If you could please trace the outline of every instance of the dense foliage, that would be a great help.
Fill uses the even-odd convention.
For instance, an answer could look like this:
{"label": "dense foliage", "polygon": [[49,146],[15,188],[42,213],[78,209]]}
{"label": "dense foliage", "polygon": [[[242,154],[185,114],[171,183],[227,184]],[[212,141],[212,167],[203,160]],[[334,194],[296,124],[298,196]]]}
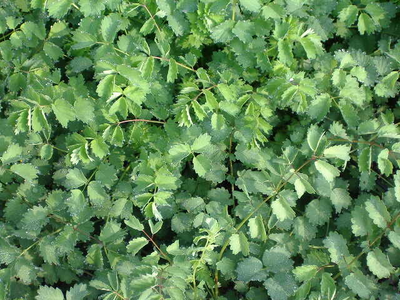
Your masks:
{"label": "dense foliage", "polygon": [[400,299],[400,174],[398,170],[400,155],[399,129],[400,1],[348,0],[68,0],[1,0],[0,8],[0,299],[74,300],[91,299],[339,299]]}

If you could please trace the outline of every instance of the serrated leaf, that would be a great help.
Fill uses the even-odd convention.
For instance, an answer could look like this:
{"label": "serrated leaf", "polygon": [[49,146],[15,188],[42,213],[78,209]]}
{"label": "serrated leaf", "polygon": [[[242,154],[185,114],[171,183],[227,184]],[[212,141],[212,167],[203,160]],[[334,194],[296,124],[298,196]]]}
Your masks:
{"label": "serrated leaf", "polygon": [[105,190],[102,186],[100,182],[96,181],[91,181],[89,184],[87,189],[89,198],[93,204],[93,205],[97,206],[101,206],[103,203],[109,199],[109,196]]}
{"label": "serrated leaf", "polygon": [[364,275],[361,271],[357,270],[357,271],[347,276],[346,275],[345,281],[346,285],[355,293],[362,298],[367,299],[369,298],[372,293],[376,288],[375,284],[368,277]]}
{"label": "serrated leaf", "polygon": [[332,146],[325,149],[323,153],[325,157],[330,158],[337,158],[345,161],[349,161],[350,159],[350,155],[349,155],[351,148],[351,146],[347,145],[335,145],[337,146]]}
{"label": "serrated leaf", "polygon": [[266,241],[267,237],[266,229],[265,226],[263,218],[261,215],[257,215],[259,216],[250,219],[249,222],[249,226],[250,236],[254,239],[258,239],[262,241]]}
{"label": "serrated leaf", "polygon": [[66,183],[68,187],[73,188],[77,188],[85,184],[86,184],[87,180],[85,176],[80,169],[75,168],[75,169],[70,170],[66,176]]}
{"label": "serrated leaf", "polygon": [[178,69],[176,61],[172,58],[170,58],[169,61],[169,67],[167,77],[167,82],[173,83],[177,78],[178,73]]}
{"label": "serrated leaf", "polygon": [[209,147],[211,146],[211,136],[206,133],[205,133],[196,138],[193,143],[191,147],[192,151],[201,153]]}
{"label": "serrated leaf", "polygon": [[259,0],[238,0],[240,1],[240,5],[244,7],[246,9],[252,12],[259,12],[259,11],[261,8],[261,4]]}
{"label": "serrated leaf", "polygon": [[376,276],[381,279],[384,278],[389,278],[391,274],[394,270],[394,268],[389,261],[387,257],[379,248],[375,248],[374,250],[369,252],[367,255],[367,264],[372,273]]}
{"label": "serrated leaf", "polygon": [[235,24],[233,20],[228,20],[213,28],[211,35],[215,42],[218,42],[225,43],[229,41],[233,38],[233,35],[232,30]]}
{"label": "serrated leaf", "polygon": [[374,32],[376,28],[374,23],[370,16],[369,15],[365,13],[361,13],[359,16],[358,21],[358,29],[361,35],[364,35],[364,33],[370,34]]}
{"label": "serrated leaf", "polygon": [[102,22],[101,23],[101,31],[103,39],[105,42],[112,43],[114,40],[119,29],[119,28],[121,21],[119,16],[115,14],[111,14],[103,18]]}
{"label": "serrated leaf", "polygon": [[339,176],[340,175],[340,171],[337,168],[326,162],[321,160],[317,160],[315,163],[315,166],[317,170],[321,173],[328,182],[333,182],[335,178]]}
{"label": "serrated leaf", "polygon": [[262,258],[263,263],[269,272],[278,273],[283,273],[290,272],[293,268],[293,260],[289,257],[291,256],[289,251],[284,248],[284,247],[277,246],[275,247],[265,251]]}
{"label": "serrated leaf", "polygon": [[97,87],[96,91],[99,96],[103,98],[108,99],[110,98],[114,90],[115,75],[107,75],[100,81]]}
{"label": "serrated leaf", "polygon": [[126,225],[127,225],[132,228],[136,230],[141,231],[145,228],[144,227],[140,222],[135,216],[131,215],[129,219],[124,221]]}
{"label": "serrated leaf", "polygon": [[10,169],[11,171],[25,179],[26,181],[31,182],[39,177],[38,176],[39,171],[36,167],[29,163],[25,164],[16,164],[12,165]]}
{"label": "serrated leaf", "polygon": [[294,274],[297,280],[302,281],[300,282],[308,281],[315,277],[315,276],[319,271],[319,267],[315,265],[304,265],[302,266],[296,267],[293,271]]}
{"label": "serrated leaf", "polygon": [[127,251],[133,255],[134,256],[145,246],[148,244],[148,240],[147,239],[143,237],[139,237],[139,238],[132,239],[127,246]]}
{"label": "serrated leaf", "polygon": [[64,300],[64,296],[61,290],[60,289],[46,286],[41,286],[38,291],[38,293],[36,297],[34,298],[37,300]]}
{"label": "serrated leaf", "polygon": [[76,118],[76,114],[73,107],[70,103],[65,100],[61,99],[57,99],[53,105],[52,103],[52,108],[56,116],[56,117],[63,127],[67,127],[69,122],[73,122]]}
{"label": "serrated leaf", "polygon": [[338,263],[345,257],[349,256],[350,254],[347,246],[346,239],[341,235],[336,232],[330,232],[329,236],[323,240],[323,243],[326,248],[328,248],[329,253],[331,258],[333,262]]}
{"label": "serrated leaf", "polygon": [[239,262],[236,271],[238,275],[237,279],[245,282],[254,281],[261,281],[265,279],[267,274],[266,273],[262,271],[263,266],[262,262],[258,259],[254,257],[248,257],[250,258],[246,258],[241,262]]}
{"label": "serrated leaf", "polygon": [[107,145],[103,140],[103,139],[99,137],[93,140],[90,145],[93,152],[97,157],[102,158],[108,154],[109,150],[108,146]]}
{"label": "serrated leaf", "polygon": [[351,205],[351,201],[352,199],[350,195],[346,189],[340,188],[336,188],[332,190],[331,197],[332,204],[333,204],[336,210],[336,212],[340,213],[341,212],[343,208],[347,208]]}
{"label": "serrated leaf", "polygon": [[209,158],[206,156],[202,154],[193,158],[193,164],[195,172],[201,177],[203,177],[207,174],[206,173],[210,171],[212,167],[212,164]]}
{"label": "serrated leaf", "polygon": [[286,199],[285,200],[282,196],[280,198],[274,201],[271,205],[273,212],[281,222],[282,221],[289,219],[289,220],[293,220],[294,219],[296,215],[294,211],[290,206]]}
{"label": "serrated leaf", "polygon": [[369,200],[365,202],[365,208],[369,215],[369,216],[376,225],[381,228],[386,228],[387,225],[389,221],[390,223],[391,218],[389,213],[384,203],[379,198],[375,196],[371,196]]}
{"label": "serrated leaf", "polygon": [[85,284],[76,284],[68,290],[66,294],[66,300],[82,300],[91,293],[87,290],[87,285]]}
{"label": "serrated leaf", "polygon": [[233,234],[230,238],[230,247],[232,251],[235,255],[241,252],[244,256],[248,256],[249,254],[250,249],[249,248],[249,243],[246,237],[243,232],[239,232],[239,234]]}
{"label": "serrated leaf", "polygon": [[21,159],[23,148],[21,147],[17,144],[10,144],[7,149],[3,154],[1,160],[4,165],[16,162]]}

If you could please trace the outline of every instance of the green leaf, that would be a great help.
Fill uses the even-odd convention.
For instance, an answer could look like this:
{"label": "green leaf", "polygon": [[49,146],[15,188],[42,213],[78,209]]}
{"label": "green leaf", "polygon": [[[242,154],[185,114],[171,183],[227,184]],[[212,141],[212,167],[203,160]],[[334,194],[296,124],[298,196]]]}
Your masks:
{"label": "green leaf", "polygon": [[350,195],[346,189],[340,188],[336,188],[332,190],[331,197],[332,204],[333,204],[335,208],[337,213],[341,212],[343,208],[347,208],[351,205],[352,199]]}
{"label": "green leaf", "polygon": [[315,265],[305,265],[297,267],[293,270],[293,272],[297,280],[303,282],[308,281],[314,278],[315,276],[319,271],[319,267]]}
{"label": "green leaf", "polygon": [[102,186],[100,182],[96,181],[91,181],[88,186],[88,194],[89,198],[93,204],[95,206],[99,206],[99,207],[104,204],[103,203],[109,199],[109,196],[105,190]]}
{"label": "green leaf", "polygon": [[61,48],[53,43],[49,42],[45,42],[43,49],[46,54],[52,59],[56,61],[60,59],[64,54]]}
{"label": "green leaf", "polygon": [[208,105],[211,109],[217,110],[219,107],[219,105],[213,93],[208,90],[204,90],[203,92],[206,98],[206,101]]}
{"label": "green leaf", "polygon": [[52,0],[47,3],[47,8],[50,16],[59,19],[66,15],[71,7],[72,1],[73,0]]}
{"label": "green leaf", "polygon": [[100,15],[103,11],[105,8],[103,1],[93,0],[79,0],[80,7],[80,11],[86,16],[84,17]]}
{"label": "green leaf", "polygon": [[169,67],[167,77],[167,82],[173,83],[177,78],[178,72],[178,67],[176,61],[172,58],[170,58],[169,61]]}
{"label": "green leaf", "polygon": [[147,239],[143,237],[139,237],[139,238],[132,239],[127,246],[127,251],[132,254],[131,255],[135,256],[142,248],[148,244],[148,240]]}
{"label": "green leaf", "polygon": [[34,298],[37,300],[64,300],[64,296],[61,290],[60,289],[46,286],[40,286],[37,296]]}
{"label": "green leaf", "polygon": [[192,151],[201,153],[211,146],[211,136],[210,136],[206,133],[205,133],[196,138],[193,143],[191,147]]}
{"label": "green leaf", "polygon": [[339,176],[340,175],[340,171],[337,168],[326,162],[321,160],[317,160],[315,163],[315,166],[317,170],[321,173],[328,182],[333,182],[335,178]]}
{"label": "green leaf", "polygon": [[233,38],[233,35],[232,30],[235,24],[235,22],[231,20],[228,20],[224,22],[215,27],[212,31],[211,36],[215,42],[225,43],[229,41]]}
{"label": "green leaf", "polygon": [[252,22],[246,21],[238,21],[232,31],[242,42],[247,43],[251,42],[253,39],[252,37],[254,33],[254,25]]}
{"label": "green leaf", "polygon": [[249,245],[249,243],[246,237],[243,232],[239,232],[239,234],[233,234],[230,238],[230,247],[232,251],[235,255],[241,252],[244,256],[248,256],[250,252]]}
{"label": "green leaf", "polygon": [[275,300],[286,300],[293,295],[297,289],[297,286],[293,276],[287,273],[279,273],[265,281],[264,285],[270,297]]}
{"label": "green leaf", "polygon": [[278,57],[281,62],[287,65],[291,65],[293,63],[294,59],[294,57],[292,51],[292,45],[286,40],[280,39],[278,42]]}
{"label": "green leaf", "polygon": [[249,229],[251,238],[256,239],[258,239],[262,241],[266,241],[267,237],[266,229],[265,226],[263,218],[261,215],[257,215],[259,216],[249,219]]}
{"label": "green leaf", "polygon": [[329,202],[324,199],[319,200],[317,199],[313,199],[308,205],[307,203],[306,212],[306,216],[309,220],[311,224],[316,225],[322,225],[329,221],[329,220],[331,216],[331,206]]}
{"label": "green leaf", "polygon": [[311,126],[308,131],[307,134],[307,140],[309,147],[315,152],[313,153],[317,152],[318,149],[322,142],[324,138],[324,133],[316,126]]}
{"label": "green leaf", "polygon": [[320,121],[326,116],[330,109],[331,105],[331,99],[329,95],[324,93],[318,96],[311,102],[309,107],[308,112],[310,116],[318,121]]}
{"label": "green leaf", "polygon": [[331,258],[333,262],[338,264],[338,263],[346,257],[350,255],[345,238],[341,235],[336,232],[330,232],[329,236],[324,239],[323,242],[324,246],[329,249],[328,250]]}
{"label": "green leaf", "polygon": [[285,198],[281,197],[278,198],[280,199],[275,200],[271,205],[273,213],[277,216],[277,218],[281,221],[288,220],[286,219],[292,220],[294,219],[296,215],[294,211],[290,206],[288,202]]}
{"label": "green leaf", "polygon": [[49,125],[44,113],[39,107],[35,107],[34,111],[33,109],[32,120],[32,127],[35,132],[36,132],[49,129]]}
{"label": "green leaf", "polygon": [[90,293],[87,289],[87,285],[85,284],[76,284],[68,290],[66,294],[66,300],[83,300],[86,296],[90,295]]}
{"label": "green leaf", "polygon": [[195,172],[201,177],[203,177],[207,174],[206,173],[210,171],[212,167],[212,164],[209,158],[206,156],[202,154],[193,158],[193,164]]}
{"label": "green leaf", "polygon": [[391,219],[390,215],[385,205],[379,198],[375,196],[371,196],[369,200],[365,202],[365,208],[369,215],[369,216],[376,225],[381,228],[386,228]]}
{"label": "green leaf", "polygon": [[74,104],[74,111],[75,109],[77,119],[80,120],[85,123],[89,123],[95,119],[95,114],[94,110],[95,110],[93,103],[88,99],[82,98],[78,98]]}
{"label": "green leaf", "polygon": [[99,96],[103,98],[108,99],[110,98],[114,90],[115,79],[115,75],[107,75],[100,81],[97,87],[96,91]]}
{"label": "green leaf", "polygon": [[375,23],[379,23],[381,20],[385,19],[386,15],[386,11],[377,3],[370,3],[366,5],[365,10],[372,18]]}
{"label": "green leaf", "polygon": [[109,153],[109,149],[107,145],[100,136],[91,142],[90,146],[94,154],[101,159]]}
{"label": "green leaf", "polygon": [[7,149],[3,154],[1,160],[4,165],[16,162],[21,159],[23,151],[23,148],[16,144],[10,144]]}
{"label": "green leaf", "polygon": [[393,175],[394,179],[395,186],[394,188],[395,196],[397,201],[400,202],[400,171],[398,170],[394,176]]}
{"label": "green leaf", "polygon": [[96,38],[91,34],[87,32],[81,31],[75,31],[72,39],[76,43],[72,45],[72,49],[78,50],[80,49],[89,48],[97,43]]}
{"label": "green leaf", "polygon": [[151,55],[150,57],[146,58],[143,64],[142,65],[141,72],[142,70],[142,77],[146,79],[149,79],[152,75],[154,67],[154,59]]}
{"label": "green leaf", "polygon": [[237,278],[238,280],[246,282],[253,281],[261,281],[265,279],[266,277],[266,273],[262,271],[263,266],[262,262],[258,259],[254,257],[248,257],[250,258],[246,258],[241,262],[239,262],[236,271],[238,275]]}
{"label": "green leaf", "polygon": [[119,16],[116,14],[112,14],[103,18],[103,19],[101,23],[101,31],[103,39],[105,42],[112,43],[114,40],[119,29],[121,21]]}
{"label": "green leaf", "polygon": [[70,103],[65,100],[61,99],[57,99],[53,105],[52,103],[52,108],[56,116],[56,117],[61,124],[62,126],[66,128],[68,126],[68,122],[74,121],[76,119],[76,115],[75,111],[73,107]]}
{"label": "green leaf", "polygon": [[349,161],[350,159],[350,155],[349,155],[351,148],[351,146],[347,145],[335,145],[337,146],[332,146],[328,148],[325,149],[323,153],[325,157],[330,158],[337,158],[345,161]]}
{"label": "green leaf", "polygon": [[31,182],[39,177],[38,176],[39,171],[36,167],[29,163],[25,163],[27,164],[15,164],[11,166],[10,170],[14,173],[20,176],[26,180],[26,181]]}
{"label": "green leaf", "polygon": [[364,299],[368,299],[376,288],[376,287],[373,281],[372,281],[360,271],[358,269],[357,271],[347,276],[346,275],[345,281],[346,285],[355,293],[359,296]]}
{"label": "green leaf", "polygon": [[47,144],[46,144],[42,146],[40,151],[40,155],[42,159],[47,160],[51,159],[51,158],[53,155],[53,147],[51,145]]}
{"label": "green leaf", "polygon": [[391,162],[388,158],[389,154],[389,150],[387,149],[383,149],[378,156],[378,167],[381,172],[387,176],[389,176],[392,174],[393,170],[393,166]]}
{"label": "green leaf", "polygon": [[240,5],[244,7],[246,9],[252,12],[259,12],[261,8],[261,4],[259,0],[238,0],[240,1]]}
{"label": "green leaf", "polygon": [[281,6],[277,4],[273,3],[269,3],[262,8],[262,16],[266,19],[272,18],[275,19],[281,19],[285,14],[285,9]]}
{"label": "green leaf", "polygon": [[386,97],[388,98],[393,97],[397,94],[399,89],[398,82],[399,76],[399,72],[395,71],[393,71],[387,75],[376,85],[374,89],[376,94],[381,97]]}
{"label": "green leaf", "polygon": [[370,34],[374,32],[376,28],[373,21],[370,16],[365,13],[361,13],[359,16],[358,21],[358,29],[361,35],[364,35],[364,33]]}
{"label": "green leaf", "polygon": [[385,278],[389,278],[394,269],[387,257],[379,248],[375,248],[374,250],[369,252],[367,256],[367,264],[372,273],[380,279]]}
{"label": "green leaf", "polygon": [[67,175],[66,178],[66,183],[68,187],[73,188],[77,188],[87,183],[87,180],[85,176],[80,169],[75,168],[71,170],[70,170]]}
{"label": "green leaf", "polygon": [[293,268],[293,260],[289,258],[291,256],[290,252],[283,247],[277,246],[275,247],[265,251],[262,258],[263,263],[269,272],[278,273],[285,273],[290,272]]}
{"label": "green leaf", "polygon": [[10,76],[8,84],[9,90],[12,92],[17,92],[22,89],[25,89],[27,84],[27,81],[25,76],[21,73],[15,73]]}
{"label": "green leaf", "polygon": [[235,262],[232,260],[226,257],[223,257],[221,260],[216,263],[217,268],[222,274],[226,275],[230,275],[234,272],[235,268]]}
{"label": "green leaf", "polygon": [[141,231],[145,228],[144,227],[140,222],[135,216],[131,215],[129,219],[124,221],[126,225],[127,225],[132,228],[136,230]]}
{"label": "green leaf", "polygon": [[351,214],[352,230],[354,235],[357,236],[364,236],[372,232],[372,222],[370,218],[369,219],[368,214],[364,207],[358,206],[357,206],[352,210]]}
{"label": "green leaf", "polygon": [[340,21],[344,22],[347,26],[350,26],[356,21],[359,10],[358,10],[357,6],[353,5],[350,5],[345,8],[344,8],[340,11],[339,16]]}

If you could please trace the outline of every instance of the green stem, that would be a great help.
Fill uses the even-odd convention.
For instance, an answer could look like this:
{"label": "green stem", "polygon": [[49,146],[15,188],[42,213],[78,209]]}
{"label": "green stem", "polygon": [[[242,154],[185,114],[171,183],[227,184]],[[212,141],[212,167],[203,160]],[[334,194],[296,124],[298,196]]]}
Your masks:
{"label": "green stem", "polygon": [[[306,166],[313,161],[315,161],[316,157],[313,157],[305,162],[288,177],[285,181],[281,182],[278,186],[273,192],[273,193],[264,200],[251,212],[240,222],[238,226],[235,227],[235,232],[238,232],[246,223],[264,204],[277,195],[282,188],[290,181],[290,179],[302,169]],[[221,260],[226,249],[229,244],[230,239],[228,238],[223,245],[220,251],[219,256],[219,260]],[[215,275],[215,295],[218,296],[218,270],[216,270]]]}
{"label": "green stem", "polygon": [[[390,229],[391,227],[397,220],[400,216],[400,213],[397,214],[397,215],[391,222],[387,224],[387,226],[379,236],[374,239],[367,249],[362,250],[360,253],[347,264],[347,269],[371,248],[376,243],[382,238],[386,231],[386,229]],[[335,281],[342,273],[341,271],[337,273],[333,278]]]}
{"label": "green stem", "polygon": [[121,121],[115,124],[119,125],[124,123],[135,122],[143,122],[159,124],[164,124],[167,122],[153,120],[141,119],[129,119],[131,120],[127,120]]}

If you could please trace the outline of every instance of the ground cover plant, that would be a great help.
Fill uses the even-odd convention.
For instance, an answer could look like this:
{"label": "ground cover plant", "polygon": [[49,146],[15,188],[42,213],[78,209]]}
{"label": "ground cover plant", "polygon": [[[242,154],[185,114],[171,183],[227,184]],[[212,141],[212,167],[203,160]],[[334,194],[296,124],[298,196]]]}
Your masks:
{"label": "ground cover plant", "polygon": [[399,1],[347,0],[139,0],[2,0],[0,7],[0,299],[74,300],[91,299],[316,299],[400,299],[400,174],[398,170],[400,155],[399,107],[400,29]]}

